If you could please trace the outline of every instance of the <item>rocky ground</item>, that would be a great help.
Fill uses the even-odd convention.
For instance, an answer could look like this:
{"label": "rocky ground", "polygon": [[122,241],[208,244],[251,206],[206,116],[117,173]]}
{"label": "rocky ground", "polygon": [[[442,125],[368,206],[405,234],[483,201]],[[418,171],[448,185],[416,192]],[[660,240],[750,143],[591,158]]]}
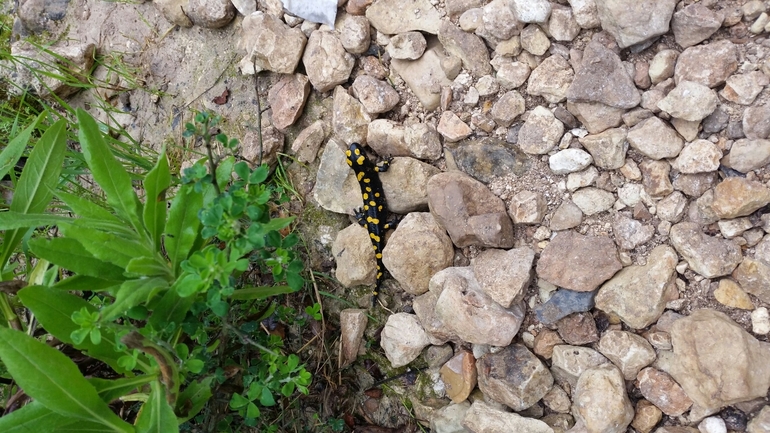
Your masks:
{"label": "rocky ground", "polygon": [[[770,213],[770,104],[770,3],[757,0],[489,0],[342,0],[334,29],[285,14],[279,1],[159,1],[135,4],[27,0],[19,7],[16,34],[46,31],[61,36],[53,49],[73,59],[118,53],[121,62],[138,67],[139,84],[96,67],[94,74],[103,84],[70,99],[113,125],[122,125],[141,142],[156,145],[177,139],[190,109],[211,109],[225,116],[224,132],[243,138],[243,158],[272,161],[285,149],[297,159],[288,171],[303,198],[306,240],[315,269],[332,270],[341,286],[335,294],[366,307],[377,270],[367,231],[344,217],[361,204],[359,189],[342,153],[349,142],[365,143],[375,155],[395,157],[390,170],[381,175],[390,211],[406,216],[389,238],[382,259],[391,276],[375,310],[344,309],[333,299],[326,305],[341,329],[341,364],[363,390],[377,379],[358,356],[376,360],[380,349],[361,340],[379,340],[388,377],[408,366],[426,366],[416,382],[388,381],[387,393],[367,392],[346,410],[375,424],[394,428],[406,424],[403,396],[409,399],[412,416],[436,432],[704,432],[770,432],[770,343]],[[256,127],[258,94],[267,110],[260,128],[265,137],[261,155]],[[14,53],[35,57],[29,46],[17,41]],[[177,165],[197,157],[188,148]],[[25,78],[23,67],[12,78]]]}

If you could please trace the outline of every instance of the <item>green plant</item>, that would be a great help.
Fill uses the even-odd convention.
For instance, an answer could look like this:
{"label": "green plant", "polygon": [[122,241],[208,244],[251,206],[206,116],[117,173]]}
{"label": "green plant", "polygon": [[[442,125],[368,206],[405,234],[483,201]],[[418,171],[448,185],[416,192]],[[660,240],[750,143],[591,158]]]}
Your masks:
{"label": "green plant", "polygon": [[[187,128],[189,138],[202,139],[209,151],[209,171],[202,162],[187,170],[180,185],[175,184],[164,151],[146,176],[130,175],[112,153],[97,123],[83,110],[76,111],[79,141],[86,166],[104,193],[106,207],[58,188],[66,146],[66,122],[63,118],[49,126],[36,143],[18,180],[10,210],[0,213],[0,229],[5,231],[0,256],[3,282],[26,277],[28,285],[12,297],[0,292],[0,359],[18,385],[35,401],[0,419],[0,431],[34,430],[53,431],[77,424],[79,430],[127,432],[178,432],[180,423],[201,421],[196,417],[225,376],[217,373],[226,363],[250,359],[244,395],[265,404],[273,395],[288,397],[296,391],[306,392],[311,377],[295,355],[283,353],[281,340],[267,335],[250,336],[259,322],[274,312],[276,305],[265,300],[272,296],[297,291],[304,286],[303,264],[295,255],[296,235],[285,233],[294,217],[272,218],[273,189],[266,183],[269,170],[265,165],[252,169],[244,162],[236,162],[233,153],[239,143],[223,135],[209,133],[218,119],[203,112]],[[31,337],[37,321],[54,338],[108,364],[117,380],[84,379],[74,362],[57,350]],[[11,167],[46,116],[42,115],[0,152],[0,174]],[[133,425],[116,416],[107,404],[117,398],[143,402]],[[224,355],[218,348],[229,337],[258,349],[258,353],[243,351],[240,360]],[[74,217],[45,212],[54,195]],[[34,315],[36,322],[21,323],[14,310],[22,305]],[[260,285],[245,284],[244,272],[260,275]],[[247,402],[244,416],[254,424],[258,416]],[[256,309],[261,312],[253,322],[235,323]],[[225,155],[215,155],[213,138],[225,147]],[[35,229],[56,226],[60,237]],[[23,265],[6,266],[13,256]],[[144,201],[134,192],[142,186]],[[16,254],[21,243],[23,255]]]}

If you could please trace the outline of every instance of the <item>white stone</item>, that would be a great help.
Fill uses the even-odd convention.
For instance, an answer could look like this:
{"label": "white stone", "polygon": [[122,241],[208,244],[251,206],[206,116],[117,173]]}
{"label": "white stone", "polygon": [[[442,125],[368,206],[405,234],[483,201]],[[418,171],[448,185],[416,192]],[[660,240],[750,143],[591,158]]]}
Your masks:
{"label": "white stone", "polygon": [[770,313],[766,307],[759,307],[751,313],[752,328],[752,332],[759,335],[764,335],[770,333]]}
{"label": "white stone", "polygon": [[563,175],[583,170],[590,165],[593,160],[589,153],[581,149],[564,149],[549,157],[549,167],[556,175]]}

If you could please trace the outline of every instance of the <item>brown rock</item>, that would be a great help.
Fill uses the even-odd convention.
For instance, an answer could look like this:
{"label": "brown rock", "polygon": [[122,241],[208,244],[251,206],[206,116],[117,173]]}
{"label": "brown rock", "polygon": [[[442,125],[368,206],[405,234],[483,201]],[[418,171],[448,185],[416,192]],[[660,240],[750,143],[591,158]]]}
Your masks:
{"label": "brown rock", "polygon": [[342,346],[342,367],[352,364],[357,357],[358,353],[363,337],[367,322],[366,310],[358,309],[346,309],[340,312],[340,326]]}
{"label": "brown rock", "polygon": [[471,260],[471,267],[483,290],[496,302],[506,308],[522,300],[531,279],[531,271],[536,252],[526,246],[509,250],[487,249]]}
{"label": "brown rock", "polygon": [[538,401],[549,391],[553,384],[553,377],[546,366],[522,344],[513,344],[496,353],[486,355],[477,362],[479,388],[486,396],[504,404],[516,411],[527,409]]}
{"label": "brown rock", "polygon": [[318,120],[301,131],[297,136],[292,144],[292,151],[296,154],[297,158],[300,162],[307,163],[314,162],[321,145],[326,138],[328,125],[327,127],[322,120]]}
{"label": "brown rock", "polygon": [[675,69],[675,79],[678,84],[681,80],[695,81],[713,88],[722,84],[738,67],[738,51],[736,46],[728,40],[722,40],[706,45],[699,45],[685,49],[679,56]]}
{"label": "brown rock", "polygon": [[642,399],[637,402],[635,416],[631,423],[631,426],[641,433],[648,433],[659,423],[662,418],[662,411],[647,400]]}
{"label": "brown rock", "polygon": [[367,75],[359,75],[355,80],[352,86],[353,95],[357,97],[368,113],[373,114],[383,113],[389,111],[398,104],[400,98],[396,90],[386,82]]}
{"label": "brown rock", "polygon": [[450,53],[462,59],[463,65],[471,74],[477,77],[488,75],[491,71],[491,67],[489,59],[489,53],[483,41],[480,37],[465,32],[454,24],[448,21],[442,20],[439,28],[438,35],[439,40],[446,50]]}
{"label": "brown rock", "polygon": [[543,251],[537,265],[537,275],[558,286],[577,291],[592,291],[622,268],[614,242],[610,238],[602,237],[584,236],[572,231],[567,231],[556,236]]}
{"label": "brown rock", "polygon": [[729,177],[718,184],[714,190],[714,198],[712,207],[716,215],[721,218],[733,218],[750,215],[752,213],[770,203],[770,189],[758,182],[739,177]]}
{"label": "brown rock", "polygon": [[284,77],[269,90],[268,95],[268,101],[272,110],[272,121],[274,126],[278,129],[283,132],[297,120],[302,113],[306,101],[310,93],[310,84],[308,78],[301,74],[292,74]]}
{"label": "brown rock", "polygon": [[469,126],[460,119],[457,115],[450,111],[444,111],[441,116],[437,129],[438,132],[449,142],[456,142],[467,138],[472,132]]}
{"label": "brown rock", "polygon": [[729,274],[743,260],[740,248],[732,241],[709,236],[702,232],[699,224],[692,222],[682,222],[672,226],[670,233],[671,243],[680,255],[685,259],[692,270],[707,278],[712,278]]}
{"label": "brown rock", "polygon": [[582,67],[576,73],[567,93],[567,98],[572,102],[599,103],[616,108],[629,109],[638,105],[641,99],[632,79],[626,72],[618,55],[597,41],[588,44],[583,55]]}
{"label": "brown rock", "polygon": [[[770,266],[764,262],[746,257],[734,271],[733,276],[745,291],[757,297],[761,301],[770,303]],[[743,305],[747,306],[744,300]],[[744,292],[743,296],[747,298]],[[751,305],[750,300],[748,305]]]}
{"label": "brown rock", "polygon": [[645,398],[669,416],[678,416],[682,414],[691,407],[693,402],[679,385],[675,382],[673,378],[664,372],[651,367],[646,368],[638,373],[637,380],[640,391]]}
{"label": "brown rock", "polygon": [[588,432],[612,432],[619,433],[624,431],[631,422],[634,416],[634,410],[626,392],[625,382],[619,370],[613,364],[605,364],[585,371],[579,378],[573,395],[573,413],[577,421],[582,422]]}
{"label": "brown rock", "polygon": [[471,352],[463,349],[440,368],[439,372],[446,388],[447,396],[455,403],[459,403],[467,399],[471,392],[476,387],[477,379],[476,361]]}
{"label": "brown rock", "polygon": [[543,329],[535,336],[533,350],[539,356],[545,359],[551,359],[553,352],[554,346],[565,344],[557,332],[547,329]]}
{"label": "brown rock", "polygon": [[574,345],[586,345],[598,341],[599,337],[595,322],[590,312],[583,313],[574,313],[557,321],[557,328],[559,334],[567,344]]}
{"label": "brown rock", "polygon": [[[725,278],[719,281],[718,287],[714,292],[715,299],[722,304],[729,307],[747,310],[753,310],[755,307],[752,301],[746,292],[741,288],[739,284],[729,279]],[[739,265],[739,269],[743,265]],[[747,258],[742,264],[746,262]]]}
{"label": "brown rock", "polygon": [[669,178],[670,166],[668,162],[661,160],[644,160],[639,166],[643,176],[643,185],[645,190],[651,197],[658,198],[667,196],[673,192],[673,186]]}

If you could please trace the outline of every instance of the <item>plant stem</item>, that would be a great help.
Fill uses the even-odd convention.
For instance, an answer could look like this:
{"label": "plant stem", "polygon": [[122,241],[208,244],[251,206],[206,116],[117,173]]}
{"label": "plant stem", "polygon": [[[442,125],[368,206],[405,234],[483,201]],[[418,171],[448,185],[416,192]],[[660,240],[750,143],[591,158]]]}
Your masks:
{"label": "plant stem", "polygon": [[19,331],[23,331],[21,324],[18,317],[11,306],[6,293],[0,293],[0,310],[11,328]]}

